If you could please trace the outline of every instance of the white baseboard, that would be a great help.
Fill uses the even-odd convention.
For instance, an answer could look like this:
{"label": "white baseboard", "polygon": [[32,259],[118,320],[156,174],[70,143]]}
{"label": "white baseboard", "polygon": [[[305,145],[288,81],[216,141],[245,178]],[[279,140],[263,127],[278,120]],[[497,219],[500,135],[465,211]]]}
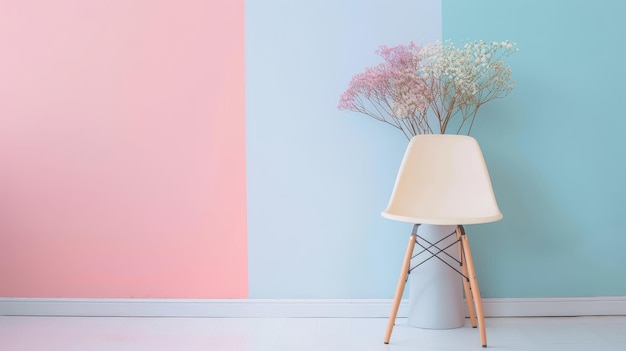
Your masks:
{"label": "white baseboard", "polygon": [[[109,316],[140,317],[223,317],[227,318],[250,317],[328,317],[336,318],[343,317],[388,317],[391,306],[391,299],[321,299],[317,300],[301,299],[226,299],[222,300],[166,299],[103,299],[67,298],[0,298],[0,315],[11,316]],[[483,305],[486,317],[553,316],[616,315],[626,315],[626,297],[581,297],[577,298],[483,298]],[[398,316],[406,317],[408,309],[408,301],[402,300]]]}
{"label": "white baseboard", "polygon": [[483,306],[486,317],[505,317],[560,316],[585,316],[596,315],[600,316],[619,315],[626,315],[626,296],[611,297],[586,297],[564,298],[495,298],[483,299]]}

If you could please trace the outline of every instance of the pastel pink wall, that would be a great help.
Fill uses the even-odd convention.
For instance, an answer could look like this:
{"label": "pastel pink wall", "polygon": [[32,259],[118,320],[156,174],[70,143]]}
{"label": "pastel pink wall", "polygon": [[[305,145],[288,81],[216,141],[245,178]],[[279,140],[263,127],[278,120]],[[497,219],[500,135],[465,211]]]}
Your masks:
{"label": "pastel pink wall", "polygon": [[247,294],[245,183],[244,30],[244,0],[208,1],[204,0],[20,1],[0,1],[0,198],[0,297],[246,298]]}

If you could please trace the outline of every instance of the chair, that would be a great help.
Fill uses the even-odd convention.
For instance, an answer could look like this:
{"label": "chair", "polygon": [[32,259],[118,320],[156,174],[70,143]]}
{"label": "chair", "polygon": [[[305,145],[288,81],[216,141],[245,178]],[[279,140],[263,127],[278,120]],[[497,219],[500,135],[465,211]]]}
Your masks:
{"label": "chair", "polygon": [[[408,276],[414,248],[418,238],[417,229],[420,224],[445,225],[454,225],[460,253],[460,272],[464,276],[463,283],[472,327],[478,326],[483,347],[487,346],[485,325],[480,293],[468,240],[463,225],[493,222],[501,219],[502,215],[497,204],[488,172],[480,147],[474,138],[461,135],[437,134],[439,135],[419,135],[412,138],[407,148],[399,170],[388,206],[382,213],[383,218],[414,224],[405,254],[394,298],[384,341],[388,345]],[[442,252],[430,252],[434,257]]]}

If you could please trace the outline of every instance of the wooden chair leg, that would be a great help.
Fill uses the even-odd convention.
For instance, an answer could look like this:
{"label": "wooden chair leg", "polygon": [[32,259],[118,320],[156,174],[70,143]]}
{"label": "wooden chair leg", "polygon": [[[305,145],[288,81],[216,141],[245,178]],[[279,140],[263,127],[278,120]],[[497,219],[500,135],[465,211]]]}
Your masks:
{"label": "wooden chair leg", "polygon": [[476,310],[477,319],[482,345],[483,347],[487,347],[486,330],[484,320],[484,316],[480,294],[474,266],[471,254],[469,243],[463,229],[461,227],[461,238],[469,275],[470,281],[470,287]]}
{"label": "wooden chair leg", "polygon": [[412,234],[409,239],[400,274],[398,281],[390,316],[389,319],[385,336],[384,341],[385,344],[388,344],[390,339],[397,315],[402,296],[404,291],[410,268],[410,263],[414,248],[416,240],[416,235]]}
{"label": "wooden chair leg", "polygon": [[458,243],[459,256],[461,263],[461,269],[464,276],[463,280],[463,284],[469,315],[470,321],[473,328],[477,327],[475,308],[472,296],[470,284],[469,279],[465,279],[465,277],[469,277],[466,260],[464,256],[463,245],[461,239],[461,232],[460,227],[457,227],[456,231]]}

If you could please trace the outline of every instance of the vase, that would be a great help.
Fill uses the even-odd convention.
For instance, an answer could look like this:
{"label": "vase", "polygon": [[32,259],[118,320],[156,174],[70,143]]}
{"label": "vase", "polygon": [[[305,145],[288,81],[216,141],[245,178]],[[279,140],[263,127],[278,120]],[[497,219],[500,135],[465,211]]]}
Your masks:
{"label": "vase", "polygon": [[[465,320],[465,312],[463,298],[463,277],[456,271],[436,257],[432,257],[413,269],[409,276],[409,303],[408,326],[429,329],[450,329],[464,326]],[[415,256],[411,261],[411,268],[432,255],[423,248],[438,243],[428,249],[432,253],[444,250],[450,257],[442,252],[437,255],[453,267],[460,270],[458,244],[454,243],[457,235],[448,235],[455,232],[457,226],[451,225],[433,225],[423,224],[418,227],[416,244],[413,252]]]}

